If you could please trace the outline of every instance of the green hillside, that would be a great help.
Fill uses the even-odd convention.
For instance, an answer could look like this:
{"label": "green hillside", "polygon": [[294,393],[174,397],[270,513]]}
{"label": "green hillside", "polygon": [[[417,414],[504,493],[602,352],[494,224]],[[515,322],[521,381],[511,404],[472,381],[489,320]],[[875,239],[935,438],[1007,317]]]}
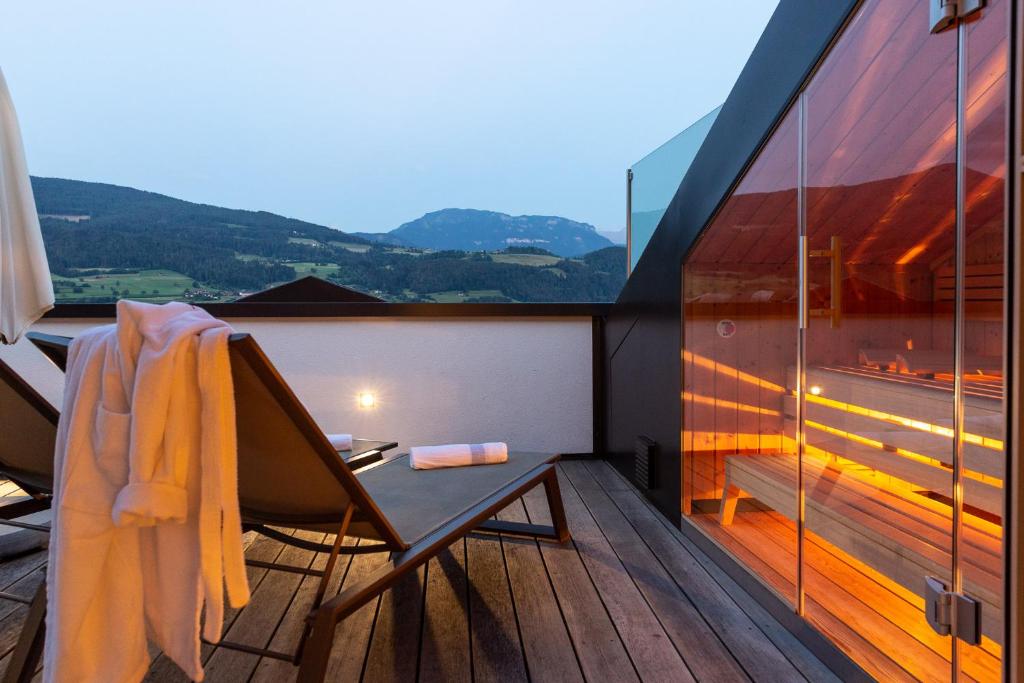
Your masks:
{"label": "green hillside", "polygon": [[222,301],[311,274],[394,301],[612,301],[625,281],[625,249],[611,246],[576,258],[563,258],[535,247],[512,248],[494,252],[438,251],[379,243],[326,227],[265,212],[245,211],[198,204],[121,186],[48,178],[33,178],[33,186],[59,302],[103,302],[125,297],[159,301],[175,298]]}

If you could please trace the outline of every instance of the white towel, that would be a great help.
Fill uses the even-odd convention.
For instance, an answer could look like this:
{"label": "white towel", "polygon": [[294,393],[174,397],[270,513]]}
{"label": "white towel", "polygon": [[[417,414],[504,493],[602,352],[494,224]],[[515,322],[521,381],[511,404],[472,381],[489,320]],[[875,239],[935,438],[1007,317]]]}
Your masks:
{"label": "white towel", "polygon": [[508,461],[508,451],[507,444],[500,442],[492,442],[480,444],[458,444],[414,447],[410,448],[409,462],[412,469],[428,469],[448,467],[494,464],[502,463]]}
{"label": "white towel", "polygon": [[231,607],[242,607],[250,598],[243,555],[237,485],[235,416],[228,343],[231,328],[200,309],[179,302],[158,306],[121,300],[117,306],[117,324],[94,328],[76,337],[69,350],[65,397],[57,434],[52,534],[47,575],[47,611],[43,677],[46,682],[95,681],[130,683],[141,680],[149,666],[147,636],[194,681],[203,679],[200,645],[201,610],[205,607],[204,637],[216,642],[221,634],[225,593]]}
{"label": "white towel", "polygon": [[0,70],[0,341],[11,345],[54,304],[54,293],[18,124],[14,107],[3,74]]}
{"label": "white towel", "polygon": [[352,450],[353,438],[351,434],[328,434],[328,439],[335,450],[342,451],[347,451]]}

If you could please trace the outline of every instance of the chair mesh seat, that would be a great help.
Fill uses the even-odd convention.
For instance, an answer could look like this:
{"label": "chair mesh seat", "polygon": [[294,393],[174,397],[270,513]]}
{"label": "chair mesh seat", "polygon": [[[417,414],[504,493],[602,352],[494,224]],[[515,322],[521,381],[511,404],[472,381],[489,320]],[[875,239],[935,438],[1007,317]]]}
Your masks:
{"label": "chair mesh seat", "polygon": [[357,478],[404,541],[412,544],[485,499],[513,481],[542,465],[555,461],[557,456],[543,453],[510,453],[507,463],[423,470],[415,470],[410,467],[408,456],[402,456],[385,464],[357,474]]}

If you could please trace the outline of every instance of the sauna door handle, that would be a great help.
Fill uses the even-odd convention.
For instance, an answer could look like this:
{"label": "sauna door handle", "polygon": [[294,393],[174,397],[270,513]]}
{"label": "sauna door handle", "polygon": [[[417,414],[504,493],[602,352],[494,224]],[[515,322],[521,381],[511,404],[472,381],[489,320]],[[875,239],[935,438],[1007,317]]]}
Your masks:
{"label": "sauna door handle", "polygon": [[798,329],[807,329],[809,320],[808,309],[808,295],[809,285],[807,280],[808,270],[808,240],[806,235],[800,235],[798,239]]}
{"label": "sauna door handle", "polygon": [[[836,328],[840,327],[841,311],[842,262],[842,253],[841,238],[837,235],[832,235],[830,242],[830,248],[826,250],[807,250],[806,236],[802,238],[801,247],[801,259],[804,272],[804,283],[801,290],[804,295],[804,303],[801,309],[802,314],[807,315],[807,299],[806,290],[808,286],[806,282],[807,258],[828,258],[830,262],[830,285],[829,308],[810,309],[809,315],[816,317],[828,317],[830,321],[830,327]],[[803,326],[806,327],[806,319]]]}

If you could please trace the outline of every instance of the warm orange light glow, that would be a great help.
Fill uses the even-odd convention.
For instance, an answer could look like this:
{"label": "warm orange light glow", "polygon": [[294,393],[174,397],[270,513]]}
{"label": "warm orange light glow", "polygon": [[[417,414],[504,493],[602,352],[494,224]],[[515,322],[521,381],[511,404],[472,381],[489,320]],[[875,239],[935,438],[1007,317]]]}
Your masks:
{"label": "warm orange light glow", "polygon": [[740,381],[773,391],[781,393],[785,391],[784,387],[730,366],[692,352],[685,349],[682,354],[684,362],[690,362],[723,375],[734,378]]}
{"label": "warm orange light glow", "polygon": [[[935,434],[952,439],[955,434],[951,428],[941,426],[893,414],[818,396],[807,396],[805,400],[843,411],[911,428],[916,430]],[[980,446],[997,451],[1002,451],[1005,447],[1001,440],[965,432],[962,435],[964,442]]]}
{"label": "warm orange light glow", "polygon": [[809,389],[810,394],[817,396],[822,393],[822,388],[818,385],[812,385]]}
{"label": "warm orange light glow", "polygon": [[[879,450],[887,450],[886,445],[879,441],[867,438],[852,432],[849,432],[807,419],[805,422],[806,426],[836,436]],[[893,451],[887,451],[896,455],[932,466],[943,467],[943,463],[939,460],[905,449],[897,448]],[[1002,480],[968,469],[964,468],[963,473],[965,477],[991,485],[998,488],[1002,488]],[[830,453],[821,449],[825,453]]]}
{"label": "warm orange light glow", "polygon": [[358,405],[362,408],[373,408],[376,404],[376,400],[374,394],[370,392],[363,392],[358,395]]}
{"label": "warm orange light glow", "polygon": [[896,265],[905,265],[911,262],[919,255],[926,250],[928,243],[919,243],[908,250],[896,260]]}
{"label": "warm orange light glow", "polygon": [[717,399],[712,397],[694,394],[691,392],[683,392],[682,395],[683,400],[701,404],[759,414],[764,415],[777,416],[781,416],[781,412],[779,411],[722,399]]}

